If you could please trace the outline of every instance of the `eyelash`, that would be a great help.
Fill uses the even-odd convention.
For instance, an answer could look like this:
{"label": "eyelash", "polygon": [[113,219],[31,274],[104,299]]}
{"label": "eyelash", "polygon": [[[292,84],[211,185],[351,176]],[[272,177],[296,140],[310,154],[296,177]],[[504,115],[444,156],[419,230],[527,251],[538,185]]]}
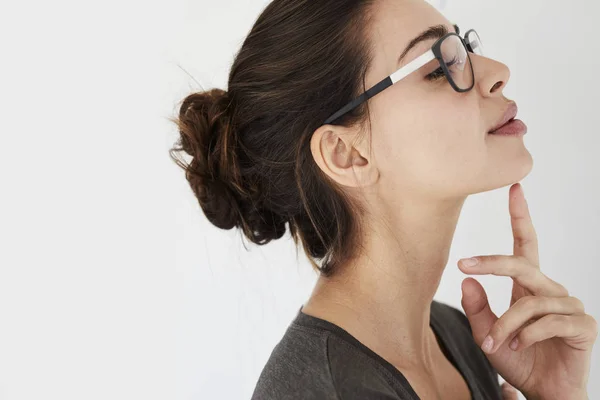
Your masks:
{"label": "eyelash", "polygon": [[[431,73],[427,75],[426,74],[426,79],[430,81],[434,81],[439,79],[441,78],[445,78],[445,75],[441,66],[440,67]],[[454,64],[457,61],[455,57],[451,62],[446,65],[450,66]]]}

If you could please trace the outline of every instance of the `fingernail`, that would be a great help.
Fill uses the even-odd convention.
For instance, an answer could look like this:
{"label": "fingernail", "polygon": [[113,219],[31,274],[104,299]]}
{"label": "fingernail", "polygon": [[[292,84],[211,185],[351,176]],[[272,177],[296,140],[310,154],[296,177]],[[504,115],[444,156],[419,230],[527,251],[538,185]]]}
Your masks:
{"label": "fingernail", "polygon": [[478,260],[474,258],[468,258],[466,259],[461,259],[462,264],[466,267],[470,267],[475,266],[478,262]]}
{"label": "fingernail", "polygon": [[518,344],[518,339],[515,337],[511,342],[509,345],[509,347],[513,350],[515,350],[517,348]]}
{"label": "fingernail", "polygon": [[493,339],[492,337],[488,335],[484,340],[482,344],[482,349],[489,354],[493,346]]}

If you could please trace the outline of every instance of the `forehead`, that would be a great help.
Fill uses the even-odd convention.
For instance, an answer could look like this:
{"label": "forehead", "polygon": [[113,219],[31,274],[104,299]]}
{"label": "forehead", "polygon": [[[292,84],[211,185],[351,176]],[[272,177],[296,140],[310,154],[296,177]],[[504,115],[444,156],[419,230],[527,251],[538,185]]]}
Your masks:
{"label": "forehead", "polygon": [[[399,56],[412,39],[431,26],[442,24],[446,26],[449,32],[454,32],[454,25],[447,19],[434,7],[424,0],[379,0],[374,6],[372,23],[370,27],[370,38],[373,48],[373,59],[370,76],[374,79],[387,75],[394,71]],[[428,49],[435,40],[433,39],[428,41],[420,43],[407,54],[405,63],[415,58]]]}

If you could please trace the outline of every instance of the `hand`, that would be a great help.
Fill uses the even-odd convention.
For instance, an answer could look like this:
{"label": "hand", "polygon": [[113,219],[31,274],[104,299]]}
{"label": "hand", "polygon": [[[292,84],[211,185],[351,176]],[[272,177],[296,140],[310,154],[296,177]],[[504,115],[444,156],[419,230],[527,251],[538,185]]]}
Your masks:
{"label": "hand", "polygon": [[[514,255],[492,255],[475,257],[478,263],[470,268],[459,259],[459,269],[468,274],[488,274],[512,277],[513,285],[509,308],[499,319],[490,308],[485,290],[478,281],[470,277],[465,279],[462,284],[463,294],[461,304],[469,321],[476,343],[481,346],[491,364],[506,381],[523,393],[527,399],[587,399],[587,384],[590,366],[591,350],[598,334],[597,321],[585,312],[582,302],[569,294],[565,288],[542,273],[539,266],[537,239],[521,185],[517,183],[509,189],[509,209],[514,240]],[[484,340],[489,334],[491,347],[487,348]],[[517,343],[513,351],[508,345],[512,343]]]}
{"label": "hand", "polygon": [[518,395],[516,389],[506,382],[504,382],[501,387],[502,389],[502,400],[518,400]]}

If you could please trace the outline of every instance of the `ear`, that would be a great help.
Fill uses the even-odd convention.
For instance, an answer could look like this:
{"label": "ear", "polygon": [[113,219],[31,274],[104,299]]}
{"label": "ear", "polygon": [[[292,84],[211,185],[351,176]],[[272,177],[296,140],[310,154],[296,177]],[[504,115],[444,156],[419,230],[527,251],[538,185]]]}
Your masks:
{"label": "ear", "polygon": [[372,161],[369,151],[369,144],[364,135],[359,139],[357,130],[341,126],[325,124],[319,127],[312,135],[310,144],[311,152],[317,164],[325,174],[341,185],[351,187],[365,187],[373,184],[378,180],[379,174],[378,170]]}

